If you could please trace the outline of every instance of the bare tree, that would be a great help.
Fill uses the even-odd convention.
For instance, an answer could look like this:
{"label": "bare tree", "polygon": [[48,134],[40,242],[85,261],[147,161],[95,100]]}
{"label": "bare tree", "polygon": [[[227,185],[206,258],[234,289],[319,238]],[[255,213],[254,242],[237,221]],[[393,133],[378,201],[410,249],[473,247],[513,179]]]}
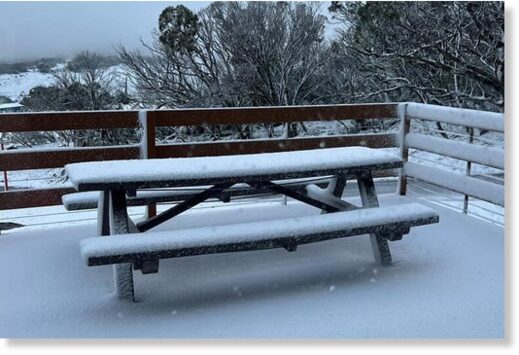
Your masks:
{"label": "bare tree", "polygon": [[[167,25],[161,22],[153,44],[147,45],[148,53],[131,52],[120,46],[119,53],[146,102],[157,107],[216,106],[243,106],[312,104],[323,100],[322,87],[327,79],[322,73],[326,50],[323,39],[325,18],[319,13],[317,4],[302,3],[232,2],[215,2],[198,13],[196,23],[192,20],[196,17],[183,7],[170,7],[164,10],[160,20],[175,19],[175,24]],[[249,126],[236,127],[239,136],[250,136]]]}
{"label": "bare tree", "polygon": [[[54,72],[55,84],[48,86],[39,86],[32,89],[22,102],[28,110],[33,112],[50,111],[104,110],[120,108],[121,90],[116,87],[117,72],[113,68],[113,58],[103,56],[86,51],[77,55],[60,70]],[[50,142],[56,142],[69,146],[80,146],[127,143],[136,140],[136,132],[126,129],[118,130],[104,130],[98,131],[94,130],[74,131],[42,132],[37,134],[38,139]],[[30,145],[34,141],[35,137],[24,134],[20,134],[12,137],[20,144]]]}
{"label": "bare tree", "polygon": [[229,2],[216,7],[212,12],[219,41],[227,53],[231,54],[231,63],[235,68],[235,75],[243,82],[247,83],[250,98],[253,105],[290,105],[315,102],[321,99],[320,90],[324,78],[320,72],[324,59],[325,47],[323,42],[324,30],[324,17],[318,13],[318,5],[302,3],[271,3],[255,2],[247,3]]}
{"label": "bare tree", "polygon": [[63,70],[55,72],[54,75],[56,82],[56,86],[63,88],[68,88],[70,99],[66,104],[72,109],[95,110],[99,110],[112,108],[115,100],[111,94],[113,90],[112,86],[116,76],[116,73],[111,68],[105,57],[88,51],[84,51],[75,56],[65,67]]}

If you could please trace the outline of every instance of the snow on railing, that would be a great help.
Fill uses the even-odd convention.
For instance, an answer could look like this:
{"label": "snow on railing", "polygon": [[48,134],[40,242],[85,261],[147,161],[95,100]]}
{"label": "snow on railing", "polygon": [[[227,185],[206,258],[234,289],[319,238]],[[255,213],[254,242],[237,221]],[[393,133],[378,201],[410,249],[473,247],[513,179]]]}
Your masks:
{"label": "snow on railing", "polygon": [[[420,200],[422,199],[428,202],[456,211],[462,210],[463,201],[458,199],[455,193],[451,195],[447,194],[441,192],[442,187],[436,187],[432,185],[428,185],[416,183],[409,184],[408,194]],[[471,207],[466,214],[484,221],[503,227],[505,218],[504,215],[504,208],[488,202],[477,199],[474,199],[467,204]]]}
{"label": "snow on railing", "polygon": [[500,206],[504,206],[504,187],[498,184],[460,174],[455,174],[433,167],[418,164],[411,162],[407,162],[404,167],[404,174],[414,177],[432,184],[447,188],[448,189],[481,199],[482,200],[494,203]]}
{"label": "snow on railing", "polygon": [[[492,147],[474,143],[474,129],[504,133],[505,122],[503,114],[491,112],[445,107],[415,103],[405,103],[400,106],[402,125],[401,139],[400,143],[402,156],[405,162],[399,180],[399,191],[401,195],[406,195],[407,177],[415,178],[465,195],[464,212],[466,213],[468,206],[468,197],[474,197],[504,207],[505,202],[504,185],[501,179],[481,179],[483,174],[476,176],[471,175],[471,164],[476,163],[490,168],[502,170],[504,175],[505,163],[504,148]],[[433,137],[421,133],[412,132],[411,120],[431,121],[469,128],[468,142],[446,138],[448,134],[442,133],[442,137]],[[453,172],[454,169],[442,169],[446,164],[440,162],[435,166],[425,165],[414,162],[409,162],[409,149],[415,149],[448,158],[465,161],[467,166],[465,175]],[[445,132],[442,127],[441,131]],[[458,136],[462,135],[454,133]]]}
{"label": "snow on railing", "polygon": [[500,169],[504,169],[504,150],[496,148],[473,144],[420,134],[414,133],[406,134],[405,143],[408,148],[414,148],[449,157],[472,162]]}
{"label": "snow on railing", "polygon": [[504,132],[504,119],[503,114],[497,113],[467,109],[453,108],[427,104],[415,103],[406,103],[406,115],[410,118],[426,120],[447,123],[460,126],[476,128],[480,129],[500,132]]}

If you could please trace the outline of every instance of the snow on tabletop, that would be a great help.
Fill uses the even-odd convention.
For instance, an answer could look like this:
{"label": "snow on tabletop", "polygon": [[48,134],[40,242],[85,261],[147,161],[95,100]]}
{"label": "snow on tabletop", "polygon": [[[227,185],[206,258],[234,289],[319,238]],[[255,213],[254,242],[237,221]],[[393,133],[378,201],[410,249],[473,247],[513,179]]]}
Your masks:
{"label": "snow on tabletop", "polygon": [[381,225],[409,220],[414,221],[427,219],[438,214],[431,209],[418,203],[411,203],[388,208],[361,209],[352,211],[310,216],[302,218],[289,218],[264,222],[245,223],[178,230],[173,233],[168,231],[114,236],[89,238],[81,241],[80,245],[81,253],[85,261],[92,257],[117,255],[206,246],[265,240],[277,238],[332,232],[340,230],[359,228],[375,225]]}
{"label": "snow on tabletop", "polygon": [[401,164],[401,159],[395,155],[373,149],[362,147],[349,147],[345,148],[336,148],[288,152],[209,157],[136,160],[127,160],[66,164],[66,172],[72,183],[76,188],[81,184],[96,184],[110,182],[119,182],[177,180],[194,180],[208,178],[215,178],[232,176],[236,177],[241,176],[265,175],[290,172],[299,172],[311,170],[322,170],[340,168],[358,167],[382,164]]}

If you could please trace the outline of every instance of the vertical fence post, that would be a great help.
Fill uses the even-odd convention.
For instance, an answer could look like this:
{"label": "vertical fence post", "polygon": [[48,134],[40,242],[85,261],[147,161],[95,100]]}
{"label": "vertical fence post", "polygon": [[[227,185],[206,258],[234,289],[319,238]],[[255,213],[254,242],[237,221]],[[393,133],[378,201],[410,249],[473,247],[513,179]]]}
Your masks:
{"label": "vertical fence post", "polygon": [[[4,191],[8,191],[9,188],[8,183],[8,178],[7,171],[4,170],[3,173],[4,189]],[[0,143],[2,152],[4,149],[4,144],[2,143]]]}
{"label": "vertical fence post", "polygon": [[[140,110],[138,116],[140,124],[143,130],[141,140],[141,159],[151,159],[156,157],[156,151],[155,147],[156,143],[155,120],[153,116],[149,115],[146,110]],[[157,211],[155,202],[147,205],[147,212],[146,210],[147,217],[152,217],[156,215]]]}
{"label": "vertical fence post", "polygon": [[[468,213],[468,209],[469,195],[464,195],[463,213],[466,214]],[[468,140],[469,138],[469,143],[472,144],[474,139],[474,129],[471,127],[467,127],[468,133],[469,135]],[[471,171],[471,167],[472,163],[471,161],[467,161],[466,166],[466,170],[465,174],[470,177]]]}
{"label": "vertical fence post", "polygon": [[[404,167],[408,159],[409,150],[405,143],[406,136],[410,131],[410,124],[411,126],[410,118],[407,114],[407,103],[403,103],[398,105],[398,115],[401,121],[400,130],[400,139],[399,143],[400,147],[400,155],[403,161]],[[398,190],[400,195],[405,196],[407,189],[407,177],[405,174],[403,166],[399,173]]]}

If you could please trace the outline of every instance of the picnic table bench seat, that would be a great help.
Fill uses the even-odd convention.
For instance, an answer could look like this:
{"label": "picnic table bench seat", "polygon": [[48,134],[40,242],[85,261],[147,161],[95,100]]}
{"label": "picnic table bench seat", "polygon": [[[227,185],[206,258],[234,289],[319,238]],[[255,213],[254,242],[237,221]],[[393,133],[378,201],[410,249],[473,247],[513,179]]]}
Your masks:
{"label": "picnic table bench seat", "polygon": [[290,251],[295,250],[297,245],[351,236],[374,233],[379,234],[389,240],[399,240],[403,235],[408,233],[411,227],[419,226],[438,222],[439,215],[431,208],[415,203],[394,206],[373,208],[363,208],[351,211],[273,220],[168,231],[156,231],[143,234],[138,233],[130,234],[94,237],[82,240],[80,244],[81,254],[88,266],[123,263],[132,263],[137,270],[144,261],[207,254],[278,248],[284,248]]}

